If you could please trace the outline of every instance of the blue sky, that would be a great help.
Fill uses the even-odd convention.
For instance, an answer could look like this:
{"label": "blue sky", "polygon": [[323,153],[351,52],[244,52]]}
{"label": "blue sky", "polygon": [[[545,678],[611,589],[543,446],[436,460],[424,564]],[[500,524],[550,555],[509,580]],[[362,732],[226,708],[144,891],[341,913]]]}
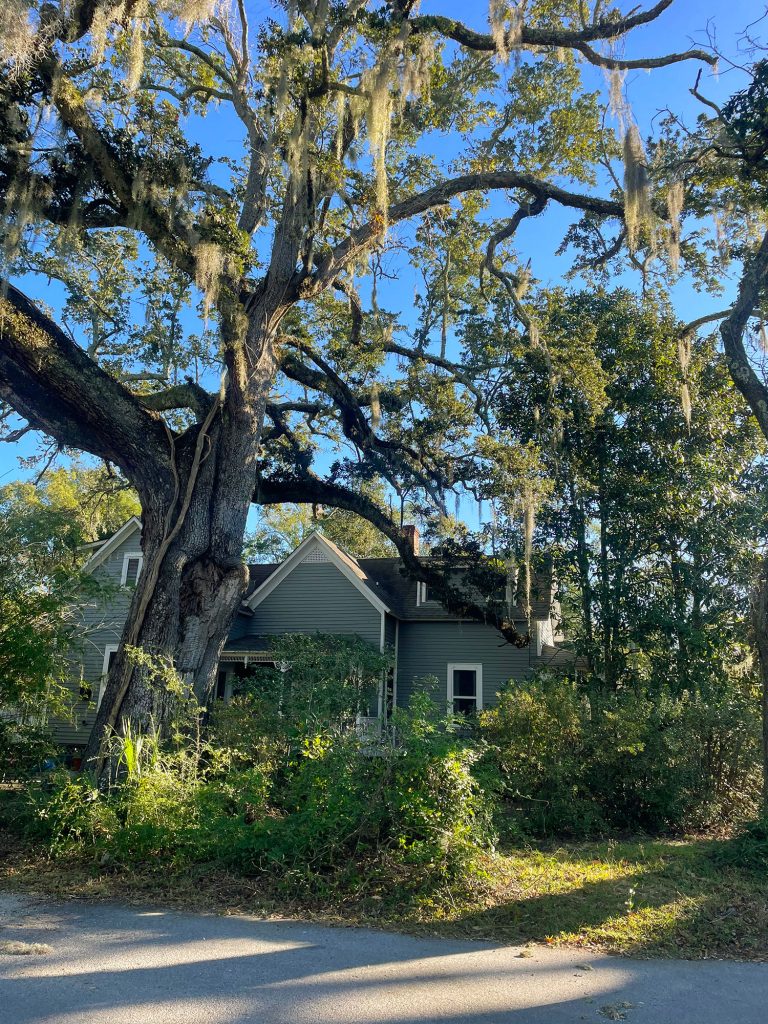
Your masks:
{"label": "blue sky", "polygon": [[[626,57],[650,56],[707,44],[708,34],[714,34],[719,50],[738,64],[744,61],[738,42],[746,27],[757,20],[765,10],[765,4],[753,0],[675,0],[671,8],[656,23],[635,31],[627,41]],[[650,72],[630,72],[625,83],[628,99],[643,134],[647,134],[660,111],[669,106],[691,123],[701,108],[690,94],[699,64],[689,62]],[[568,258],[553,256],[564,230],[564,217],[549,216],[523,226],[518,235],[519,249],[532,257],[534,273],[545,285],[557,281],[569,263]],[[224,154],[236,152],[239,143],[238,122],[221,112],[207,118],[200,126],[201,140],[207,149]],[[459,18],[477,30],[487,30],[486,0],[422,0],[421,10],[425,13],[439,12]],[[35,453],[37,445],[33,436],[27,436],[17,445],[0,445],[0,484],[29,475],[30,471],[19,461]],[[723,306],[733,292],[732,286],[724,297],[716,298],[698,294],[683,282],[675,288],[675,306],[681,318],[690,319]],[[744,74],[723,61],[717,78],[706,68],[702,83],[703,92],[716,101],[721,101],[746,83]],[[42,280],[27,280],[21,284],[32,295],[56,307],[60,301],[60,291],[53,290]],[[414,285],[403,283],[388,290],[389,305],[404,296],[410,305]],[[586,87],[605,90],[605,78],[599,69],[586,68]],[[257,15],[267,11],[268,5],[256,2],[253,7]],[[450,140],[446,139],[445,150],[452,150]],[[437,139],[437,156],[442,147]],[[623,9],[634,5],[624,1]]]}

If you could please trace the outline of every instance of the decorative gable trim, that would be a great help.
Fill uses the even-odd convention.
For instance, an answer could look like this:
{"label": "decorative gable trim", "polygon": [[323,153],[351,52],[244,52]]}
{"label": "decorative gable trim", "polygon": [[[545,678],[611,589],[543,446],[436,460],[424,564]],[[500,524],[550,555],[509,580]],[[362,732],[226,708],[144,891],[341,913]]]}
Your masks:
{"label": "decorative gable trim", "polygon": [[303,562],[324,562],[333,564],[380,614],[390,613],[390,609],[365,583],[368,578],[356,561],[320,533],[314,532],[305,539],[261,585],[250,596],[245,603],[248,608],[254,609],[279,586],[296,567]]}
{"label": "decorative gable trim", "polygon": [[91,573],[100,565],[126,540],[137,530],[141,532],[141,523],[138,517],[133,516],[110,538],[92,555],[83,568],[83,572]]}

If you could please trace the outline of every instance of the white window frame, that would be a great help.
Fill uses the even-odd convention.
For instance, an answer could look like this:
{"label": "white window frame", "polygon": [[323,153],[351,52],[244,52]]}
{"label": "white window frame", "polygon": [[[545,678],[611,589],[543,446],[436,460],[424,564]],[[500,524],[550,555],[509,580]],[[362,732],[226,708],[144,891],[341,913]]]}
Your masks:
{"label": "white window frame", "polygon": [[98,711],[102,699],[109,669],[110,656],[118,652],[119,644],[106,645],[105,649],[103,662],[96,707]]}
{"label": "white window frame", "polygon": [[417,607],[426,604],[435,605],[439,605],[440,601],[433,598],[427,598],[428,584],[422,581],[417,581]]}
{"label": "white window frame", "polygon": [[128,567],[131,560],[138,560],[138,569],[136,579],[137,583],[143,568],[143,553],[139,551],[137,552],[128,552],[124,553],[123,560],[120,586],[125,588],[128,584],[127,579],[128,571]]}
{"label": "white window frame", "polygon": [[447,667],[447,691],[448,705],[452,710],[454,701],[453,686],[453,679],[454,671],[459,670],[471,670],[476,672],[476,710],[482,710],[483,706],[483,690],[482,663],[449,663]]}

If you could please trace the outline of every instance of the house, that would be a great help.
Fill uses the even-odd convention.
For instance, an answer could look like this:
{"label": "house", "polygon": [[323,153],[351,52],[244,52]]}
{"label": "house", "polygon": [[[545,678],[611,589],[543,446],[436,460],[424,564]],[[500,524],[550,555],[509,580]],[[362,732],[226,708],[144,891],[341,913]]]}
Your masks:
{"label": "house", "polygon": [[[380,692],[377,710],[382,715],[390,705],[406,706],[416,681],[427,676],[437,677],[439,688],[435,698],[467,712],[494,704],[497,691],[510,679],[521,679],[535,667],[562,656],[553,615],[557,611],[550,572],[534,578],[531,597],[531,644],[521,649],[506,643],[496,629],[481,622],[462,620],[433,599],[426,585],[404,576],[400,558],[354,558],[320,533],[312,533],[282,563],[250,565],[250,585],[232,627],[220,662],[216,697],[227,699],[238,674],[258,664],[274,665],[269,638],[286,633],[325,633],[358,636],[380,650],[391,650],[395,666]],[[78,704],[75,722],[55,722],[56,739],[70,745],[83,745],[92,726],[106,673],[118,646],[130,603],[132,590],[142,570],[141,522],[134,517],[110,538],[92,547],[85,569],[115,585],[106,606],[95,602],[84,611],[87,635],[71,685],[87,695]],[[529,629],[522,607],[512,605],[510,617],[524,634]],[[407,527],[417,551],[418,531]]]}

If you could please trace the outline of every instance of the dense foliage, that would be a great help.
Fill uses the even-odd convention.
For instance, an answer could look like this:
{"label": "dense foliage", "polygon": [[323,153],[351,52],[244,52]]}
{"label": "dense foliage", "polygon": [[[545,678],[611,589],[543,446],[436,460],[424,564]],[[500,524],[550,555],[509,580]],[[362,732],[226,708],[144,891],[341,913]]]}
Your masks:
{"label": "dense foliage", "polygon": [[754,688],[741,681],[695,693],[674,693],[665,688],[652,692],[632,687],[609,693],[598,687],[586,688],[559,677],[544,674],[528,683],[509,685],[500,696],[498,706],[481,713],[481,732],[491,747],[485,761],[499,772],[500,791],[509,813],[507,824],[516,833],[540,835],[586,835],[614,830],[659,832],[702,829],[718,824],[742,820],[755,811],[760,788],[760,723]]}
{"label": "dense foliage", "polygon": [[68,659],[82,631],[75,610],[92,589],[80,573],[77,546],[81,533],[69,514],[49,505],[20,503],[13,488],[0,490],[0,775],[16,775],[40,763],[53,749],[46,727],[47,718],[52,712],[66,713],[68,701],[66,683],[71,667]]}
{"label": "dense foliage", "polygon": [[234,740],[241,729],[253,736],[304,736],[329,728],[345,728],[353,724],[358,717],[378,714],[377,702],[385,672],[392,668],[391,653],[382,653],[357,636],[288,634],[270,638],[270,649],[276,665],[244,670],[233,691],[234,700],[231,705],[216,704],[213,722],[220,733],[226,726]]}
{"label": "dense foliage", "polygon": [[289,887],[318,885],[331,872],[338,884],[357,885],[366,861],[412,871],[411,890],[469,879],[477,860],[493,841],[490,803],[471,772],[478,752],[447,729],[430,702],[423,698],[414,708],[397,716],[398,741],[373,743],[351,731],[329,730],[297,736],[286,746],[282,734],[261,737],[253,747],[243,735],[237,748],[222,746],[215,730],[207,742],[185,740],[173,748],[159,746],[157,735],[123,736],[117,749],[121,779],[108,788],[98,787],[87,775],[54,777],[32,795],[31,831],[55,855],[93,857],[126,866],[164,860],[179,865],[210,862],[247,874],[263,874]]}

